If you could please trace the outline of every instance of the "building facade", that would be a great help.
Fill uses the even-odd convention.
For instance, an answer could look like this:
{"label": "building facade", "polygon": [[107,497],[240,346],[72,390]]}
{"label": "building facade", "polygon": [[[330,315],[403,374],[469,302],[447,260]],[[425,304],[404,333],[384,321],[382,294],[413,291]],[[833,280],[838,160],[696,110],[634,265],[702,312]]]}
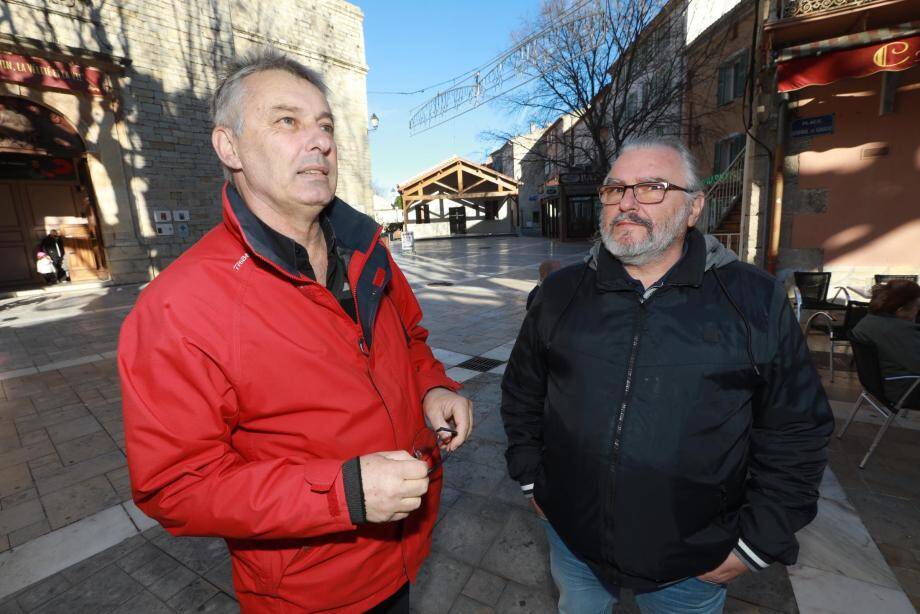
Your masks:
{"label": "building facade", "polygon": [[529,132],[514,137],[506,141],[503,146],[491,154],[490,161],[486,165],[501,173],[513,178],[520,184],[518,197],[519,207],[518,227],[521,233],[539,235],[541,223],[540,200],[540,186],[543,178],[544,164],[535,151],[534,147],[547,128],[532,123]]}
{"label": "building facade", "polygon": [[148,281],[220,220],[221,169],[210,143],[209,101],[225,62],[254,46],[271,45],[320,72],[326,79],[337,124],[336,140],[339,152],[339,196],[357,208],[371,210],[363,18],[361,10],[343,0],[189,0],[115,0],[20,0],[3,4],[4,17],[0,22],[0,288],[27,287],[41,282],[35,268],[36,247],[52,227],[62,230],[73,281],[107,280],[116,283]]}
{"label": "building facade", "polygon": [[756,186],[763,186],[770,216],[749,216],[750,237],[757,240],[763,264],[780,274],[797,270],[831,272],[831,286],[848,286],[866,294],[875,274],[920,274],[920,254],[916,249],[920,228],[916,195],[920,188],[920,3],[913,0],[829,0],[817,4],[800,0],[777,0],[770,8],[763,27],[765,56],[759,107],[771,110],[757,125],[757,136],[775,152],[771,169],[752,173]]}

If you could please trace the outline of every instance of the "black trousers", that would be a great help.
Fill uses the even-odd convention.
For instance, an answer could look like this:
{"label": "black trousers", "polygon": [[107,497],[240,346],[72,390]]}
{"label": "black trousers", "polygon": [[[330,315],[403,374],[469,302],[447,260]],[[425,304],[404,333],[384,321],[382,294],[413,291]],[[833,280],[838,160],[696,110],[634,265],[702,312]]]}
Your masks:
{"label": "black trousers", "polygon": [[367,614],[409,614],[409,601],[410,585],[408,582],[393,595],[367,612]]}

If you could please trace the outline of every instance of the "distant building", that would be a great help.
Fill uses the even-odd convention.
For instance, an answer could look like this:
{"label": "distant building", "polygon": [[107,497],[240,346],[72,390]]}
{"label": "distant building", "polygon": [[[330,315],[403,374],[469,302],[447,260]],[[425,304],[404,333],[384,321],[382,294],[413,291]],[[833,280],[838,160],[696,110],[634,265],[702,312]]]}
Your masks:
{"label": "distant building", "polygon": [[42,283],[35,269],[35,248],[51,226],[62,227],[74,281],[138,282],[150,279],[221,219],[219,196],[221,169],[211,147],[208,102],[223,66],[230,58],[256,45],[272,45],[324,74],[338,125],[339,195],[357,208],[371,210],[370,163],[367,139],[366,71],[362,11],[343,0],[267,0],[212,2],[193,0],[168,4],[119,0],[108,2],[23,0],[4,3],[0,31],[0,282],[0,288],[17,288]]}
{"label": "distant building", "polygon": [[377,223],[385,228],[391,224],[401,224],[403,220],[403,213],[400,207],[394,206],[394,202],[396,195],[392,197],[384,197],[375,193],[373,196],[373,217]]}
{"label": "distant building", "polygon": [[486,165],[512,178],[520,184],[518,198],[518,227],[522,233],[539,235],[541,226],[540,193],[544,170],[544,162],[536,153],[533,148],[547,128],[532,123],[529,132],[512,138],[506,141],[503,146],[491,154],[491,163]]}

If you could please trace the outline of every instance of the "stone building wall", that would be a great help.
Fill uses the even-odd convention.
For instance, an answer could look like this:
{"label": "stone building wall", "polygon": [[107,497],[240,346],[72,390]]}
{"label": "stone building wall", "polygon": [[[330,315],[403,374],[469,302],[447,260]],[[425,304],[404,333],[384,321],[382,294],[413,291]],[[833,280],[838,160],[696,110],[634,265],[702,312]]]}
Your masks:
{"label": "stone building wall", "polygon": [[[222,180],[219,163],[211,148],[208,103],[225,61],[255,45],[272,45],[322,73],[329,87],[331,107],[336,118],[336,140],[339,151],[339,196],[360,210],[371,210],[370,165],[367,131],[366,71],[362,11],[341,0],[11,0],[0,5],[0,48],[2,52],[73,61],[105,70],[113,87],[114,101],[0,82],[0,92],[22,96],[52,107],[75,125],[85,142],[108,268],[114,282],[142,281],[155,275],[220,220],[219,189]],[[189,210],[188,235],[157,236],[153,211]]]}

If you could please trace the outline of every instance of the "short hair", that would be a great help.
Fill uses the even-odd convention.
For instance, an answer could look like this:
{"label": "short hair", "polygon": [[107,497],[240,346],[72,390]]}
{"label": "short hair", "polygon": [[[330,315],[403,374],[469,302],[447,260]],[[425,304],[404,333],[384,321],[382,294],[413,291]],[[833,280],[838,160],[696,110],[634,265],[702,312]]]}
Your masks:
{"label": "short hair", "polygon": [[893,315],[900,309],[920,298],[920,285],[910,280],[893,280],[886,283],[877,285],[872,288],[872,296],[869,306],[869,312],[876,314],[884,314]]}
{"label": "short hair", "polygon": [[557,270],[561,269],[561,262],[557,260],[548,259],[550,260],[544,260],[539,266],[539,276],[541,281],[545,279],[548,275]]}
{"label": "short hair", "polygon": [[328,91],[320,74],[272,47],[260,47],[252,50],[233,60],[226,66],[221,80],[212,97],[211,104],[211,113],[214,127],[222,126],[230,128],[236,135],[242,131],[243,118],[242,109],[244,89],[243,81],[246,77],[265,71],[280,70],[307,81],[319,89],[323,96],[328,98]]}
{"label": "short hair", "polygon": [[617,157],[621,156],[628,151],[638,149],[663,148],[670,149],[678,153],[684,167],[685,183],[684,187],[692,193],[700,192],[702,189],[695,159],[685,144],[674,136],[647,136],[630,138],[623,144]]}

